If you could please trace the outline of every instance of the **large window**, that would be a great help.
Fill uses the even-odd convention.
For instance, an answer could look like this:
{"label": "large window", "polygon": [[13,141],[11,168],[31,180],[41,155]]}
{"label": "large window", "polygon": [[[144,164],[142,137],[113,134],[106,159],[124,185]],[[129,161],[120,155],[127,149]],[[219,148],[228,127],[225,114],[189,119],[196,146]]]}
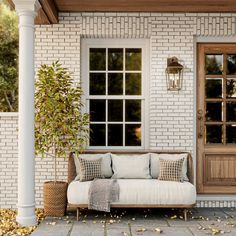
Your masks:
{"label": "large window", "polygon": [[90,114],[90,134],[89,147],[101,148],[108,147],[126,147],[130,148],[134,147],[144,148],[145,126],[144,118],[145,108],[145,83],[147,82],[145,76],[145,44],[135,44],[135,42],[131,44],[121,40],[122,42],[109,40],[109,44],[102,40],[84,40],[84,49],[82,58],[85,64],[83,74],[83,81],[86,86],[86,104],[87,110]]}

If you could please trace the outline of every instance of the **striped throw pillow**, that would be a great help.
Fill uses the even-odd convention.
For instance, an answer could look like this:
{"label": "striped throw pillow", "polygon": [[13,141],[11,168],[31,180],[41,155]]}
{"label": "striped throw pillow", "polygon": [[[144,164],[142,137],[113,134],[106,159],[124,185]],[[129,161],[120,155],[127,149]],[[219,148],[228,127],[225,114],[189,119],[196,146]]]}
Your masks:
{"label": "striped throw pillow", "polygon": [[181,182],[182,172],[182,168],[184,160],[185,159],[172,160],[168,160],[160,159],[160,174],[158,179],[160,180],[169,181],[174,181]]}
{"label": "striped throw pillow", "polygon": [[80,179],[79,179],[81,182],[88,181],[92,180],[96,178],[103,178],[101,170],[101,164],[102,160],[101,158],[96,160],[87,160],[80,158],[79,157],[80,169],[80,173],[79,175]]}

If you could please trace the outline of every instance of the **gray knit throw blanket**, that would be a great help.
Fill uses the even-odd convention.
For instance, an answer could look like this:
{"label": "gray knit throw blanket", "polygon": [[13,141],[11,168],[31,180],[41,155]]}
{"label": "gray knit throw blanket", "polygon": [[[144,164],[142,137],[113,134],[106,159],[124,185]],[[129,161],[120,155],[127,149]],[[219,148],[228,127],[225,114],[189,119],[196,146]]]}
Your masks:
{"label": "gray knit throw blanket", "polygon": [[89,190],[89,198],[88,209],[96,210],[99,211],[110,212],[110,204],[119,200],[119,185],[115,179],[94,179],[91,184]]}

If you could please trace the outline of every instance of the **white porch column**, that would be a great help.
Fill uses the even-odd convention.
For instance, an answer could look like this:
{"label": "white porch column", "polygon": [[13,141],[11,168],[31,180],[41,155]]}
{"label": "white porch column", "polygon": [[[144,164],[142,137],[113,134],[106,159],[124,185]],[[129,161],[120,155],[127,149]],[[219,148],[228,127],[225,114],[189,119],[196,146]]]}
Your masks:
{"label": "white porch column", "polygon": [[35,36],[34,31],[34,20],[38,8],[38,4],[36,0],[14,0],[16,10],[19,16],[19,118],[18,125],[19,129],[18,136],[18,206],[17,222],[24,226],[31,226],[36,225],[37,222],[35,214],[35,165],[34,142],[34,73],[34,40]]}

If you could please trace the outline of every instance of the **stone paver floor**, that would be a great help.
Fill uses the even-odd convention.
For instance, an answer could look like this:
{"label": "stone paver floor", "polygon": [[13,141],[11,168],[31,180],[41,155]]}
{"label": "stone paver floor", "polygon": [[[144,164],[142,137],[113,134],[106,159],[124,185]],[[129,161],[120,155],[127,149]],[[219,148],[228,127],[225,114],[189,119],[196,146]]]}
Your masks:
{"label": "stone paver floor", "polygon": [[91,211],[84,210],[80,216],[80,220],[76,221],[76,215],[74,211],[68,212],[67,216],[60,218],[47,217],[31,235],[32,236],[136,236],[140,235],[147,236],[165,235],[172,236],[196,236],[215,235],[236,236],[236,209],[224,208],[199,208],[191,210],[188,222],[186,222],[182,219],[182,215],[180,211],[167,209],[126,209],[112,210],[112,212],[107,214]]}

